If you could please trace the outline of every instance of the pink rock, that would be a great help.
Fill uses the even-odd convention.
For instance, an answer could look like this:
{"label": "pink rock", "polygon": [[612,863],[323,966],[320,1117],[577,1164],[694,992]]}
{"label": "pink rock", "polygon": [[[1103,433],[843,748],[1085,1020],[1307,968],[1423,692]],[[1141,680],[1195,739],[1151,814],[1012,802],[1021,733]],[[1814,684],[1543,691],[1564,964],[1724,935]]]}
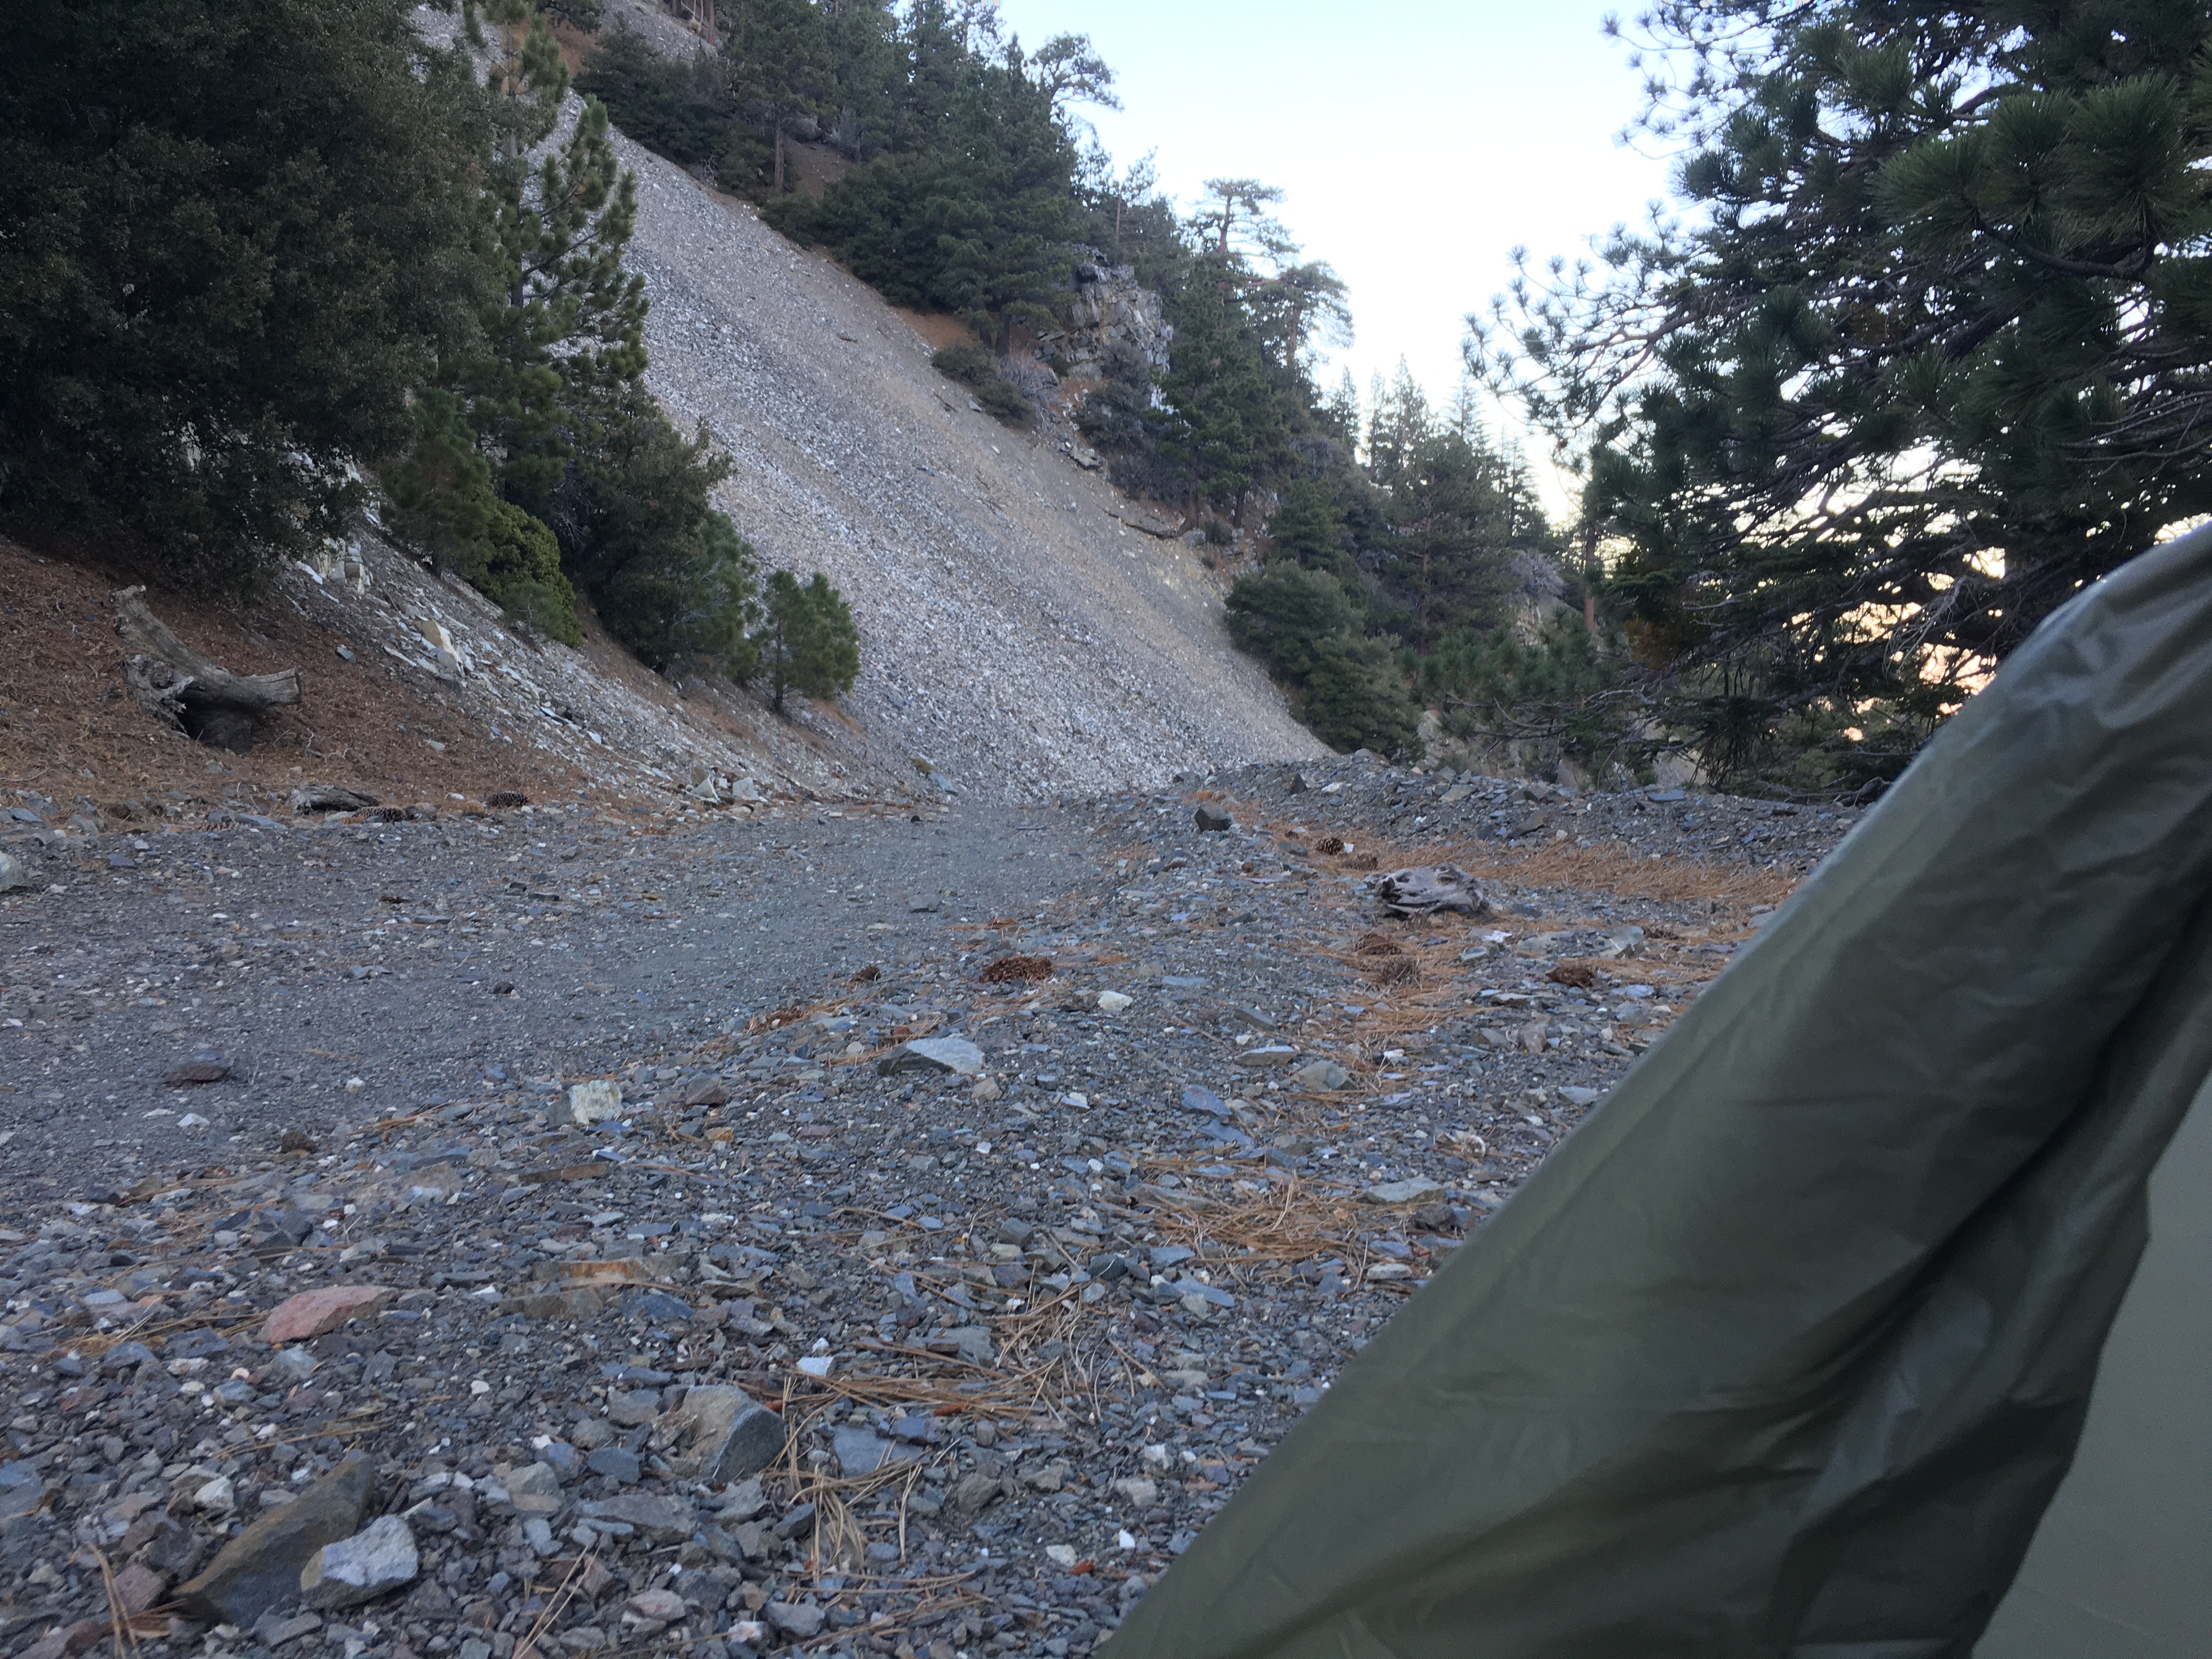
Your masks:
{"label": "pink rock", "polygon": [[392,1299],[395,1292],[388,1287],[355,1285],[332,1286],[295,1295],[273,1310],[262,1330],[263,1340],[275,1346],[305,1340],[335,1329],[353,1318],[374,1313]]}
{"label": "pink rock", "polygon": [[627,1603],[628,1612],[640,1620],[656,1621],[663,1624],[672,1623],[684,1618],[688,1608],[682,1596],[665,1589],[652,1588],[633,1595]]}
{"label": "pink rock", "polygon": [[161,1603],[165,1596],[167,1586],[164,1577],[143,1565],[134,1563],[125,1567],[115,1577],[116,1592],[125,1613],[134,1617]]}

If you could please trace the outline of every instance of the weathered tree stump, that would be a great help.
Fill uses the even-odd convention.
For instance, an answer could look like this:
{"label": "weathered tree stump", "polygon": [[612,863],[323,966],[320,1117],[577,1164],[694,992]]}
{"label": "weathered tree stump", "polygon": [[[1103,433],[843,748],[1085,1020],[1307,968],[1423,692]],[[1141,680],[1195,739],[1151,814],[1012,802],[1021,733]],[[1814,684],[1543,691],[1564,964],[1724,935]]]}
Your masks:
{"label": "weathered tree stump", "polygon": [[262,718],[273,708],[301,704],[303,694],[298,669],[250,677],[234,674],[187,648],[145,604],[143,586],[115,590],[116,630],[130,649],[125,662],[125,683],[136,700],[162,722],[202,743],[242,754],[252,748]]}

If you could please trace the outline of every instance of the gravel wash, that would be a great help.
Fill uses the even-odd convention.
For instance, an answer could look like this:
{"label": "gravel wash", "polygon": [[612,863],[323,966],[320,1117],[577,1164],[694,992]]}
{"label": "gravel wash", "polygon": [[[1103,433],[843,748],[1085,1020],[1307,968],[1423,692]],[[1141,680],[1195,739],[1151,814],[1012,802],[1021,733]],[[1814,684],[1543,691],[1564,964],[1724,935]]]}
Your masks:
{"label": "gravel wash", "polygon": [[[706,826],[652,834],[571,812],[453,825],[178,830],[114,871],[99,852],[40,852],[41,890],[0,900],[0,1133],[7,1136],[0,1350],[0,1635],[16,1652],[582,1658],[622,1654],[1082,1655],[1097,1645],[1334,1376],[1656,1039],[1847,825],[1841,817],[1408,774],[1361,756],[1018,811]],[[1481,884],[1487,914],[1392,920],[1371,890],[1378,872],[1448,858]]]}

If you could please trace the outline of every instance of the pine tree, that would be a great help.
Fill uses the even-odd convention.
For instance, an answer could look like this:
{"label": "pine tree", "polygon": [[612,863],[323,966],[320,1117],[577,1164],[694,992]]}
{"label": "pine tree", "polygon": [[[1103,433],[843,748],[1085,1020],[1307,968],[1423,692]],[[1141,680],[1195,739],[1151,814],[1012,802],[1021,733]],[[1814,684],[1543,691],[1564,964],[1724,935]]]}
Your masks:
{"label": "pine tree", "polygon": [[1002,357],[1010,351],[1015,323],[1048,327],[1054,317],[1049,302],[1068,286],[1068,240],[1073,230],[1073,148],[1056,120],[1047,89],[1030,77],[1017,46],[1005,63],[975,66],[966,78],[949,123],[946,164],[924,214],[936,236],[939,268],[932,285],[938,301],[991,334]]}
{"label": "pine tree", "polygon": [[1345,520],[1328,485],[1317,478],[1295,478],[1285,486],[1267,527],[1271,544],[1269,563],[1283,561],[1332,575],[1344,589],[1349,602],[1364,610],[1358,568],[1352,552]]}
{"label": "pine tree", "polygon": [[1281,413],[1254,329],[1239,298],[1239,273],[1234,266],[1211,256],[1199,262],[1178,301],[1169,371],[1162,389],[1175,414],[1163,447],[1179,471],[1194,513],[1200,501],[1231,502],[1232,521],[1239,522],[1250,489],[1271,476],[1282,463],[1285,440]]}
{"label": "pine tree", "polygon": [[830,101],[838,112],[832,139],[849,159],[861,161],[883,148],[891,136],[893,116],[903,86],[895,44],[899,23],[887,0],[824,0],[823,16],[831,71]]}
{"label": "pine tree", "polygon": [[228,589],[252,588],[280,559],[343,530],[362,496],[348,463],[380,459],[407,445],[414,426],[408,397],[470,340],[477,270],[470,247],[484,111],[461,58],[426,49],[402,0],[170,0],[158,14],[115,0],[12,10],[0,105],[0,161],[10,192],[0,262],[0,513],[15,526],[95,537],[173,575]]}
{"label": "pine tree", "polygon": [[811,0],[739,0],[724,45],[732,94],[743,104],[760,110],[769,131],[774,149],[772,191],[779,198],[785,191],[787,130],[799,117],[818,115],[834,90],[834,66],[830,36],[822,12]]}
{"label": "pine tree", "polygon": [[1657,45],[1693,66],[1679,100],[1655,102],[1647,124],[1691,142],[1680,178],[1695,209],[1678,227],[1614,240],[1601,270],[1522,283],[1476,349],[1486,373],[1571,446],[1592,445],[1585,514],[1625,544],[1609,581],[1638,647],[1715,775],[1839,787],[1880,781],[2058,604],[2170,527],[2212,511],[2212,471],[2200,463],[2212,422],[2212,11],[2157,0],[2058,6],[1990,4],[1943,11],[1826,0],[1780,9],[1759,0],[1666,1],[1648,19]]}
{"label": "pine tree", "polygon": [[846,602],[819,571],[803,585],[787,570],[770,573],[765,592],[766,621],[754,637],[771,690],[771,706],[779,714],[784,711],[787,692],[793,690],[817,700],[836,697],[849,689],[857,676],[860,663],[857,632]]}
{"label": "pine tree", "polygon": [[567,141],[532,168],[519,158],[492,174],[490,234],[486,252],[498,281],[498,295],[482,313],[484,349],[460,374],[475,429],[501,456],[501,488],[520,499],[543,495],[558,484],[582,423],[638,380],[646,366],[643,335],[647,301],[642,277],[624,271],[621,258],[636,222],[636,178],[617,164],[605,106],[589,100]]}

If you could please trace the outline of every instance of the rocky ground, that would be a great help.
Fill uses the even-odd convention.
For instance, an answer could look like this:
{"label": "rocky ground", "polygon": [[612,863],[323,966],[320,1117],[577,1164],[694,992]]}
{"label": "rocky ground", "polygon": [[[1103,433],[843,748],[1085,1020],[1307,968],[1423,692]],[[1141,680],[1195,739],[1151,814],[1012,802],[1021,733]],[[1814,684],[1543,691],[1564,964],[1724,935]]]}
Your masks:
{"label": "rocky ground", "polygon": [[[1357,757],[1048,807],[637,826],[573,810],[424,824],[155,826],[15,850],[28,886],[0,900],[0,1138],[6,1141],[0,1636],[26,1654],[391,1655],[1081,1655],[1101,1641],[1373,1330],[1457,1249],[1753,932],[1847,821],[1747,803],[1601,796],[1401,772]],[[1390,919],[1373,883],[1399,863],[1455,861],[1490,896],[1487,915]]]}

